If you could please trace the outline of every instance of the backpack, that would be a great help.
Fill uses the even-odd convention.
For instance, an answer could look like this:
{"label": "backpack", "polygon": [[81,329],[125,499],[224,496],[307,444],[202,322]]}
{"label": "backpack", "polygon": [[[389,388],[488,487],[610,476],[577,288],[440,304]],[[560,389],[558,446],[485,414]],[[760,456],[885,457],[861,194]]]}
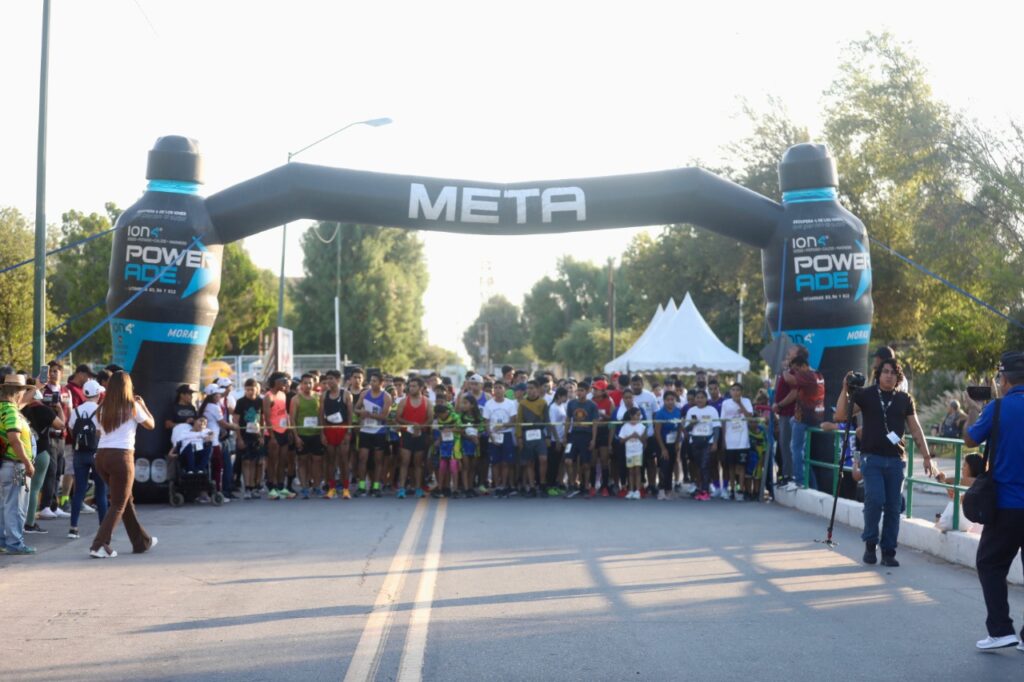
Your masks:
{"label": "backpack", "polygon": [[75,413],[76,417],[76,421],[72,431],[74,451],[93,452],[97,450],[99,441],[99,434],[92,416],[85,418],[76,409]]}

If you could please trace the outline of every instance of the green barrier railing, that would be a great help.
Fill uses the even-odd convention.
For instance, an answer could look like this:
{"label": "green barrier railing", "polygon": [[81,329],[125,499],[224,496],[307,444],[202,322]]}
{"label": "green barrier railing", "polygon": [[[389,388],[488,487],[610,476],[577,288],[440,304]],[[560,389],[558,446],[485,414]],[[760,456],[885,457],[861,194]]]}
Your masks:
{"label": "green barrier railing", "polygon": [[[925,440],[930,446],[939,445],[944,449],[952,445],[954,451],[955,467],[953,484],[943,483],[927,477],[919,478],[914,476],[914,464],[915,442],[911,439],[907,440],[906,517],[913,518],[913,496],[914,484],[934,487],[946,490],[954,490],[952,530],[959,531],[961,512],[961,494],[969,488],[961,484],[962,463],[964,444],[963,440],[931,436],[926,436]],[[811,471],[811,466],[831,470],[833,474],[831,494],[835,495],[839,481],[840,464],[842,455],[842,441],[843,431],[825,431],[817,427],[807,428],[807,433],[825,433],[833,436],[833,455],[832,462],[828,462],[811,459],[811,436],[805,438],[804,451],[804,470],[808,475]],[[806,490],[810,476],[805,475],[805,480],[802,485]],[[841,467],[846,471],[852,471],[852,467]]]}

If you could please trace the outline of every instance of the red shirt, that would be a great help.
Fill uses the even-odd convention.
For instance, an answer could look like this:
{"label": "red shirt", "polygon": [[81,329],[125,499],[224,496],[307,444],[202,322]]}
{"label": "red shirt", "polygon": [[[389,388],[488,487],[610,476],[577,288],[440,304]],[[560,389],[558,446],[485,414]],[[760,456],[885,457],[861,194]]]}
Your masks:
{"label": "red shirt", "polygon": [[[775,403],[781,403],[793,389],[784,379],[780,374],[777,378],[775,388]],[[796,403],[794,402],[779,408],[779,417],[791,417],[795,416]]]}
{"label": "red shirt", "polygon": [[611,390],[607,392],[608,396],[613,402],[616,408],[621,404],[622,398],[622,391],[615,389],[617,390]]}
{"label": "red shirt", "polygon": [[593,398],[593,401],[597,407],[599,412],[603,418],[611,418],[615,409],[615,405],[613,401],[610,397],[607,396],[603,398]]}

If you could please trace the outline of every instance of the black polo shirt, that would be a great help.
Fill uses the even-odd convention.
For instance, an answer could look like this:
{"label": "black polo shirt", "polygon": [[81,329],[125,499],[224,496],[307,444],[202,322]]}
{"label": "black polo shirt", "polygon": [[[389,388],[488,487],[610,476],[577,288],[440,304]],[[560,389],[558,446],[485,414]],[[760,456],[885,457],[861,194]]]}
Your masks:
{"label": "black polo shirt", "polygon": [[[885,392],[875,385],[858,391],[854,396],[853,401],[860,409],[863,416],[863,424],[860,449],[862,453],[892,457],[903,457],[905,452],[903,437],[906,430],[906,419],[916,413],[913,397],[902,391]],[[886,437],[890,430],[900,437],[899,443],[894,444]]]}

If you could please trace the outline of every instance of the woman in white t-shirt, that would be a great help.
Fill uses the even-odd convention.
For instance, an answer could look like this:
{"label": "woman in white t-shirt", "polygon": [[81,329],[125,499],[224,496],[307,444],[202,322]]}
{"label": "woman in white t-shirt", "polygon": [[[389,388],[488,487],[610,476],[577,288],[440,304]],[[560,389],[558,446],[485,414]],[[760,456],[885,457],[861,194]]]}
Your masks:
{"label": "woman in white t-shirt", "polygon": [[698,465],[700,478],[698,491],[694,493],[694,499],[701,501],[710,500],[711,466],[711,453],[712,445],[717,442],[720,431],[719,418],[719,413],[714,406],[708,404],[707,392],[700,388],[695,395],[696,404],[687,410],[685,419],[687,431],[690,435],[691,451],[694,459]]}
{"label": "woman in white t-shirt", "polygon": [[135,476],[134,450],[137,426],[150,430],[154,429],[154,419],[141,396],[134,395],[131,377],[125,371],[117,371],[111,376],[103,401],[96,412],[100,428],[100,436],[94,465],[110,491],[110,507],[99,528],[91,546],[90,555],[95,558],[111,558],[118,555],[110,546],[113,530],[122,519],[135,553],[145,552],[157,544],[157,538],[149,535],[138,521],[133,503],[132,488]]}
{"label": "woman in white t-shirt", "polygon": [[643,462],[643,453],[647,437],[646,432],[646,426],[642,421],[643,413],[639,407],[632,407],[626,411],[625,416],[627,422],[619,430],[618,437],[624,445],[626,466],[628,470],[630,492],[626,494],[626,499],[641,499],[640,491],[641,469]]}

